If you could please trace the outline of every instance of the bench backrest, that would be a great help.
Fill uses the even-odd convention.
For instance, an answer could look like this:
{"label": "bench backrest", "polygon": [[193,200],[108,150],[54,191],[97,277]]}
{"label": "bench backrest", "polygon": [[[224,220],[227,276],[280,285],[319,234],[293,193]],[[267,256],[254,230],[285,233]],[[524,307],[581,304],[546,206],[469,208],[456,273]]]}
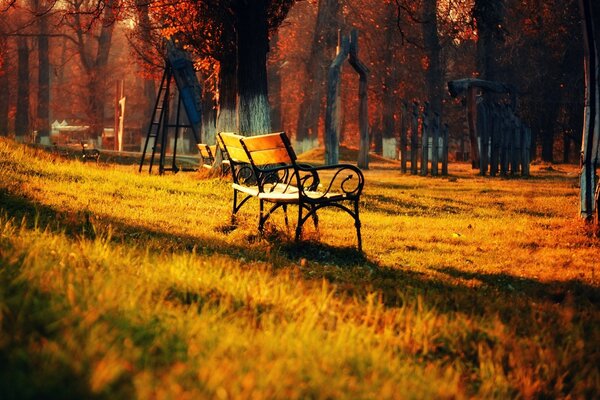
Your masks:
{"label": "bench backrest", "polygon": [[197,146],[201,156],[204,163],[212,164],[214,161],[214,156],[216,148],[216,146],[210,146],[206,144],[199,143]]}
{"label": "bench backrest", "polygon": [[229,132],[222,132],[217,135],[227,153],[229,160],[234,163],[251,163],[241,141],[245,137]]}
{"label": "bench backrest", "polygon": [[242,144],[252,164],[258,167],[263,165],[284,164],[290,165],[295,163],[296,157],[287,135],[283,132],[241,138]]}

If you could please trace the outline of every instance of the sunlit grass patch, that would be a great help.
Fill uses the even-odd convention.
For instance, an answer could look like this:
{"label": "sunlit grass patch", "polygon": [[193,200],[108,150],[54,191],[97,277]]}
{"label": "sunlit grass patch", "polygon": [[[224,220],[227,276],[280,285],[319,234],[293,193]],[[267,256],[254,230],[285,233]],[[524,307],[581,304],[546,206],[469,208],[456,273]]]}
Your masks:
{"label": "sunlit grass patch", "polygon": [[531,179],[494,179],[477,177],[466,165],[452,165],[450,178],[413,177],[391,169],[366,171],[366,188],[361,207],[365,254],[357,253],[353,219],[334,210],[323,210],[317,231],[309,221],[300,244],[293,241],[293,226],[286,227],[279,211],[272,220],[264,239],[257,236],[258,205],[252,201],[243,207],[237,225],[230,224],[231,194],[230,181],[191,173],[161,176],[140,175],[133,166],[83,164],[1,140],[0,151],[0,398],[76,397],[140,398],[283,398],[594,397],[600,387],[599,243],[577,219],[576,168],[534,169]]}

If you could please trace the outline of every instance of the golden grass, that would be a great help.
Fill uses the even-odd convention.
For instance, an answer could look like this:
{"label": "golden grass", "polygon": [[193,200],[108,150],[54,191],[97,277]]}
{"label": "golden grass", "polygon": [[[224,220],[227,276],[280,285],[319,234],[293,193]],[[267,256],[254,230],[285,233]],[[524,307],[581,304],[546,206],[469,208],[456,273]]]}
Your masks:
{"label": "golden grass", "polygon": [[318,234],[308,223],[303,243],[294,244],[280,214],[275,216],[266,240],[256,238],[257,204],[245,205],[238,228],[229,227],[230,182],[193,173],[159,177],[136,173],[136,166],[86,165],[0,139],[0,399],[15,398],[418,398],[595,397],[600,389],[599,241],[577,218],[576,169],[567,166],[535,167],[532,178],[508,180],[476,177],[464,164],[451,165],[451,178],[426,178],[403,175],[389,166],[367,171],[362,215],[365,255],[357,254],[351,218],[336,211],[323,210]]}

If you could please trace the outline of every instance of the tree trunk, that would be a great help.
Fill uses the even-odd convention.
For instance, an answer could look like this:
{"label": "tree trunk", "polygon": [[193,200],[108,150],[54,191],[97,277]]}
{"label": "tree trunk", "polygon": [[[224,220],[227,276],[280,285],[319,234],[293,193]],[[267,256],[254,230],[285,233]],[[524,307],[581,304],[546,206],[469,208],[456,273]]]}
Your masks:
{"label": "tree trunk", "polygon": [[220,63],[219,78],[219,94],[217,111],[216,132],[238,132],[237,103],[237,65],[235,53],[228,53]]}
{"label": "tree trunk", "polygon": [[[156,100],[156,81],[152,78],[144,79],[144,120],[142,124],[141,141],[145,136],[149,130]],[[145,0],[136,0],[136,6],[138,17],[140,21],[142,44],[144,51],[150,54],[152,50],[152,39],[150,31],[152,25],[149,16],[149,3]]]}
{"label": "tree trunk", "polygon": [[236,12],[236,25],[238,49],[238,63],[239,129],[242,134],[254,135],[271,132],[270,109],[268,98],[267,74],[266,65],[269,46],[266,0],[238,0]]}
{"label": "tree trunk", "polygon": [[[100,32],[97,38],[96,46],[91,45],[85,38],[94,36],[89,32],[85,31],[77,13],[74,16],[74,23],[72,26],[77,36],[78,55],[88,80],[87,85],[88,92],[87,103],[87,111],[91,135],[96,137],[102,134],[104,123],[104,106],[106,102],[109,84],[106,79],[108,75],[106,70],[112,41],[112,36],[115,23],[116,11],[114,7],[116,0],[108,0],[105,5],[104,12],[102,16]],[[92,56],[91,52],[95,49],[96,53]]]}
{"label": "tree trunk", "polygon": [[[270,117],[273,131],[283,131],[284,129],[282,109],[281,105],[282,101],[281,90],[282,90],[281,69],[281,63],[278,62],[269,64],[268,73],[269,92],[271,108],[271,112]],[[273,47],[277,46],[279,34],[278,33],[274,33],[271,39],[271,46]]]}
{"label": "tree trunk", "polygon": [[48,23],[44,15],[39,20],[38,51],[38,93],[37,116],[36,128],[37,128],[39,137],[49,137],[50,121],[50,111],[49,107],[50,99],[50,73],[49,50]]}
{"label": "tree trunk", "polygon": [[0,93],[4,94],[0,96],[0,136],[8,136],[9,103],[10,93],[9,89],[8,68],[6,49],[7,49],[7,39],[4,37],[0,37]]}
{"label": "tree trunk", "polygon": [[[387,7],[388,15],[385,22],[386,29],[385,36],[385,45],[384,62],[386,67],[384,71],[385,75],[382,90],[382,126],[383,130],[382,135],[382,139],[393,138],[397,136],[395,130],[395,120],[394,115],[400,105],[394,92],[398,85],[399,75],[399,68],[394,63],[394,38],[397,28],[393,28],[395,23],[393,19],[395,7],[392,2],[389,2]],[[375,139],[375,149],[383,147],[381,141]]]}
{"label": "tree trunk", "polygon": [[503,25],[503,16],[504,0],[475,0],[473,11],[473,16],[476,21],[476,25],[478,36],[476,53],[477,69],[479,73],[479,78],[493,81],[497,79],[496,60],[498,48],[497,45],[502,36],[501,26]]}
{"label": "tree trunk", "polygon": [[599,16],[594,8],[593,0],[580,0],[580,9],[582,17],[582,23],[584,43],[584,61],[585,95],[584,120],[582,139],[580,183],[580,216],[588,221],[593,218],[595,208],[599,205],[595,204],[594,193],[596,182],[596,170],[598,165],[600,134],[599,104],[600,100],[600,64],[598,48],[598,35],[596,23]]}
{"label": "tree trunk", "polygon": [[26,38],[20,36],[17,40],[18,64],[17,100],[16,114],[15,119],[15,136],[23,136],[29,133],[29,99],[30,91],[29,68],[29,58],[30,50]]}
{"label": "tree trunk", "polygon": [[425,73],[427,91],[427,95],[431,111],[442,114],[443,82],[443,76],[441,64],[441,47],[438,33],[437,12],[437,0],[423,0],[423,16],[424,24],[421,23],[426,55],[428,60],[428,67]]}
{"label": "tree trunk", "polygon": [[309,57],[305,66],[307,83],[299,110],[296,131],[296,140],[303,140],[312,136],[316,138],[319,118],[323,96],[323,89],[327,74],[327,69],[330,62],[328,56],[334,51],[337,41],[337,31],[340,27],[339,16],[339,0],[319,0],[316,23],[311,46]]}

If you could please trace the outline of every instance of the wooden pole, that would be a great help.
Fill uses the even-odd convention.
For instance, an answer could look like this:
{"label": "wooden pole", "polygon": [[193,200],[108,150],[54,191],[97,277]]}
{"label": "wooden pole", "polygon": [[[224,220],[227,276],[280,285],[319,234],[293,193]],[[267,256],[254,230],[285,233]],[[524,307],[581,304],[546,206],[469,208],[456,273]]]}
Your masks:
{"label": "wooden pole", "polygon": [[327,99],[325,123],[325,165],[337,164],[339,161],[339,142],[341,127],[341,89],[340,85],[341,79],[341,65],[348,56],[349,46],[349,40],[338,31],[338,43],[336,56],[329,68],[328,74],[327,91]]}
{"label": "wooden pole", "polygon": [[114,136],[113,150],[118,151],[120,146],[119,139],[119,134],[121,110],[120,100],[122,99],[123,95],[123,80],[119,79],[116,82],[115,98],[114,103],[114,124],[113,128]]}
{"label": "wooden pole", "polygon": [[498,172],[499,145],[500,145],[499,135],[500,131],[499,126],[498,104],[493,104],[490,114],[490,120],[491,146],[490,169],[490,176],[496,176]]}
{"label": "wooden pole", "polygon": [[478,136],[480,153],[479,154],[479,161],[480,175],[485,176],[487,172],[489,164],[489,135],[488,112],[488,108],[483,96],[478,99],[479,102],[477,106],[477,125],[476,129]]}
{"label": "wooden pole", "polygon": [[412,117],[411,136],[411,174],[416,175],[418,172],[417,161],[418,163],[418,139],[419,117],[419,103],[415,101],[413,103]]}
{"label": "wooden pole", "polygon": [[440,117],[439,113],[435,112],[434,111],[432,121],[432,130],[431,128],[432,136],[432,149],[431,168],[431,172],[432,176],[438,176],[439,151],[440,124]]}
{"label": "wooden pole", "polygon": [[477,140],[478,134],[476,126],[477,126],[477,106],[476,102],[477,92],[477,87],[471,86],[468,90],[466,98],[467,106],[467,119],[469,126],[470,150],[470,154],[472,166],[473,170],[474,169],[478,168],[479,162],[479,154],[477,144]]}
{"label": "wooden pole", "polygon": [[530,159],[531,137],[531,131],[529,127],[524,124],[522,126],[522,138],[523,142],[522,147],[522,163],[523,161],[522,174],[524,176],[530,176]]}
{"label": "wooden pole", "polygon": [[422,123],[421,146],[422,150],[421,167],[421,175],[426,176],[428,172],[428,159],[430,127],[429,112],[429,103],[425,101],[424,105],[422,117]]}
{"label": "wooden pole", "polygon": [[442,175],[447,176],[448,174],[448,136],[449,128],[448,124],[444,123],[443,128],[442,134],[443,140],[442,161]]}
{"label": "wooden pole", "polygon": [[407,159],[406,161],[407,153],[407,122],[411,120],[407,117],[407,105],[405,101],[402,101],[401,111],[400,138],[400,149],[401,165],[401,169],[402,173],[407,173]]}
{"label": "wooden pole", "polygon": [[368,77],[369,69],[358,59],[358,33],[356,29],[351,30],[349,49],[349,62],[359,75],[359,119],[360,143],[358,161],[358,167],[364,169],[368,169],[370,140],[369,136],[368,99]]}

